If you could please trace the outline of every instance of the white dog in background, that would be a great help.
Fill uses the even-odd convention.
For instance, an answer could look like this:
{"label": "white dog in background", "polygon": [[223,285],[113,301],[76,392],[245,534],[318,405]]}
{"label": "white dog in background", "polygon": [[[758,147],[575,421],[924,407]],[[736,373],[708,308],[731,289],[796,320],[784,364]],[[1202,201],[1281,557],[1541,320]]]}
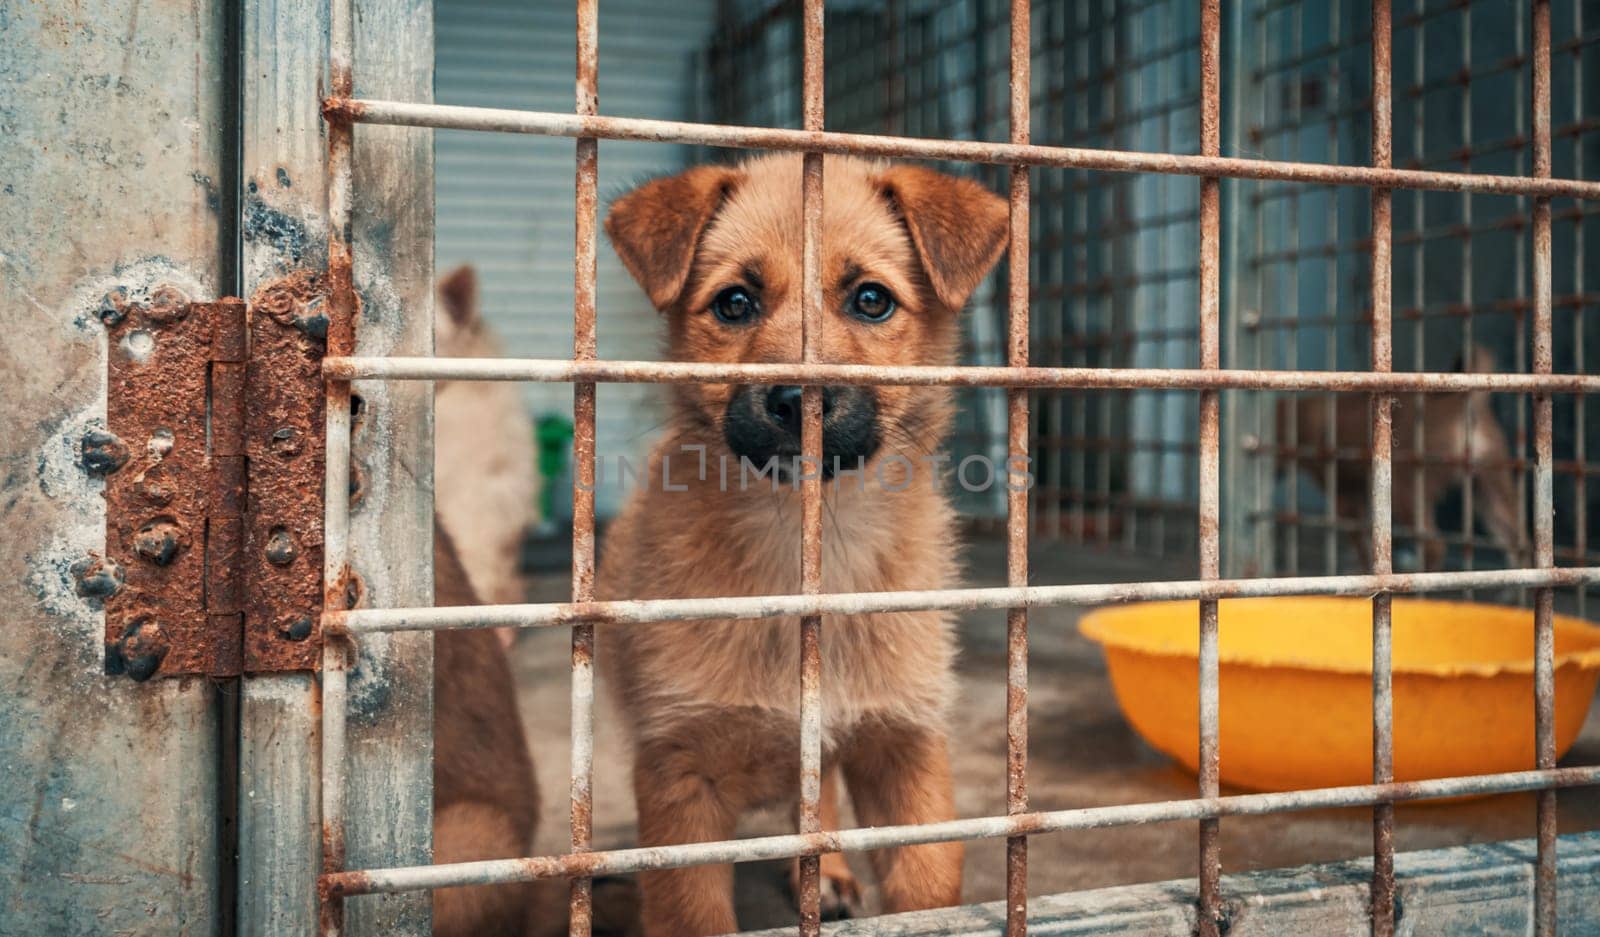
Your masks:
{"label": "white dog in background", "polygon": [[[474,590],[484,603],[502,604],[526,602],[527,581],[519,569],[523,538],[535,519],[536,458],[532,418],[515,382],[445,381],[435,385],[435,511],[456,546]],[[464,265],[443,276],[437,288],[442,314],[436,317],[436,355],[440,357],[497,357],[503,353],[498,340],[479,313],[477,277],[473,267]],[[508,645],[515,632],[504,628],[502,638]]]}

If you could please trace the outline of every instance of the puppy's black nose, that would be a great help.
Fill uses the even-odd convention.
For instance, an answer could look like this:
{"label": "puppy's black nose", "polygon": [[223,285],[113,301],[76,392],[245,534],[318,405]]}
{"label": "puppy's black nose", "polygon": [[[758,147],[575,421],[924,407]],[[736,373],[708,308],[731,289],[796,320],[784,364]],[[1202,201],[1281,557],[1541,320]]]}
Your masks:
{"label": "puppy's black nose", "polygon": [[[802,387],[795,385],[778,385],[771,388],[766,398],[765,408],[772,421],[797,437],[801,433],[802,411]],[[835,393],[833,388],[824,388],[822,396],[823,417],[827,417],[833,408]]]}

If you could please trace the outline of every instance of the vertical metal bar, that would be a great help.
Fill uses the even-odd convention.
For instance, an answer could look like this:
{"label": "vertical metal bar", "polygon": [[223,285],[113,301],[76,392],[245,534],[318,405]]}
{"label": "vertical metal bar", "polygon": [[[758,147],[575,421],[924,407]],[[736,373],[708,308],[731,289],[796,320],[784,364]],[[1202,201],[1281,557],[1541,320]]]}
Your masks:
{"label": "vertical metal bar", "polygon": [[[1018,607],[1007,610],[1007,813],[1016,815],[1027,811],[1028,687],[1028,609]],[[1019,165],[1010,167],[1009,207],[1007,364],[1013,367],[1025,367],[1029,360],[1030,175],[1028,167]],[[1031,128],[1031,0],[1012,0],[1010,14],[1010,143],[1029,143]],[[1028,493],[1025,486],[1011,485],[1007,493],[1007,585],[1024,587],[1028,581]],[[1006,934],[1017,937],[1027,933],[1027,837],[1018,835],[1007,840],[1006,893]],[[1029,401],[1026,388],[1009,388],[1008,393],[1008,459],[1028,456]]]}
{"label": "vertical metal bar", "polygon": [[[571,630],[571,664],[570,844],[573,852],[587,852],[592,846],[592,801],[595,638],[593,624],[579,624]],[[589,360],[596,358],[597,194],[597,139],[580,137],[576,142],[574,284],[574,359]],[[574,385],[574,460],[572,559],[572,600],[578,603],[594,599],[595,541],[595,458],[596,386],[593,382]],[[598,0],[579,0],[577,4],[575,111],[582,116],[597,114]],[[587,937],[592,927],[592,880],[584,876],[571,879],[569,895],[569,935]]]}
{"label": "vertical metal bar", "polygon": [[[1411,254],[1412,304],[1419,313],[1413,321],[1413,370],[1426,371],[1426,336],[1428,321],[1426,316],[1427,240],[1425,193],[1414,190],[1411,199],[1415,240]],[[1410,533],[1419,568],[1425,568],[1427,545],[1424,539],[1432,509],[1426,494],[1426,467],[1422,458],[1415,458],[1411,467],[1412,502],[1408,507],[1411,518]],[[1429,403],[1426,395],[1417,395],[1409,408],[1411,449],[1414,456],[1426,455],[1426,413]],[[1412,157],[1421,160],[1425,152],[1427,95],[1415,94],[1412,98]],[[1425,22],[1418,22],[1412,31],[1413,87],[1424,86],[1427,66],[1426,45],[1427,28]],[[1470,499],[1472,487],[1470,471],[1464,491],[1468,505],[1464,510],[1467,526],[1471,525]],[[1470,29],[1470,8],[1463,8],[1461,30],[1467,34]],[[1413,14],[1421,16],[1426,0],[1417,0]],[[1470,304],[1469,293],[1462,293],[1461,302]],[[1470,146],[1469,140],[1463,139],[1463,148]],[[1470,315],[1466,329],[1470,334]],[[1471,40],[1463,39],[1464,46]]]}
{"label": "vertical metal bar", "polygon": [[[1372,191],[1372,238],[1371,255],[1372,313],[1370,334],[1372,371],[1392,371],[1392,191],[1378,188]],[[1392,394],[1377,394],[1372,403],[1371,526],[1373,573],[1386,574],[1392,572]],[[1373,777],[1375,784],[1393,781],[1391,638],[1391,595],[1380,594],[1373,597],[1372,692]],[[1386,168],[1392,165],[1392,117],[1391,106],[1392,43],[1390,0],[1374,0],[1372,10],[1372,88],[1371,141],[1373,165]],[[1392,937],[1394,930],[1393,803],[1374,805],[1373,825],[1374,859],[1371,904],[1373,937]]]}
{"label": "vertical metal bar", "polygon": [[[1573,401],[1573,459],[1576,469],[1572,504],[1587,505],[1588,466],[1586,440],[1586,395],[1575,395]],[[1584,264],[1581,259],[1585,257],[1584,222],[1589,213],[1584,206],[1580,206],[1572,226],[1573,256],[1581,260],[1573,265],[1572,295],[1585,296]],[[1581,305],[1573,318],[1574,372],[1585,373],[1585,313]],[[1588,526],[1587,518],[1581,518],[1574,526],[1574,554],[1576,563],[1582,565],[1589,562]],[[1584,81],[1573,82],[1571,92],[1573,97],[1572,112],[1578,115],[1585,114]],[[1585,178],[1584,146],[1573,146],[1572,178]],[[1573,4],[1572,36],[1584,36],[1583,4]],[[1580,618],[1587,617],[1590,588],[1581,585],[1577,590],[1577,613]],[[1580,64],[1579,55],[1575,52],[1573,58],[1575,68]]]}
{"label": "vertical metal bar", "polygon": [[[1206,176],[1200,181],[1199,352],[1201,369],[1220,368],[1220,179]],[[1218,604],[1214,599],[1199,602],[1199,796],[1210,798],[1220,794],[1219,753]],[[1219,393],[1210,389],[1200,393],[1198,521],[1199,573],[1203,580],[1220,576]],[[1201,151],[1206,156],[1220,156],[1220,0],[1201,0]],[[1217,937],[1221,930],[1222,911],[1220,888],[1221,864],[1218,819],[1212,818],[1199,822],[1199,932],[1202,937]]]}
{"label": "vertical metal bar", "polygon": [[[353,354],[355,299],[351,243],[353,127],[348,120],[333,120],[328,124],[328,286],[331,314],[326,347],[330,354]],[[324,548],[324,610],[339,610],[347,607],[351,401],[350,382],[330,381],[326,383],[325,426],[326,430]],[[322,668],[321,827],[324,873],[343,871],[345,853],[344,809],[346,758],[346,669],[350,662],[345,642],[324,638]],[[337,96],[353,95],[353,0],[330,0],[329,57],[331,91]],[[325,894],[319,906],[319,927],[323,937],[333,937],[343,930],[343,899]]]}
{"label": "vertical metal bar", "polygon": [[[1290,187],[1284,199],[1285,229],[1280,233],[1290,260],[1282,274],[1283,308],[1298,308],[1300,303],[1300,267],[1306,263],[1301,247],[1300,227],[1303,187]],[[1302,569],[1302,541],[1306,532],[1301,522],[1300,485],[1291,483],[1288,492],[1288,511],[1296,520],[1286,546],[1286,563],[1297,574]],[[1324,532],[1325,575],[1338,574],[1338,560],[1336,524],[1337,514],[1336,499],[1329,497],[1325,503],[1325,516],[1329,522]],[[1284,12],[1290,19],[1291,48],[1277,50],[1280,56],[1292,62],[1300,61],[1305,51],[1304,8],[1298,6]],[[1334,439],[1336,396],[1327,394],[1323,402],[1327,412],[1325,444],[1329,452],[1337,449]],[[1330,315],[1327,320],[1329,369],[1337,370],[1337,316]],[[1287,122],[1303,128],[1305,113],[1303,94],[1291,94]],[[1289,438],[1299,445],[1301,435],[1298,407],[1290,407],[1284,422]],[[1290,369],[1302,368],[1298,334],[1290,331],[1286,358]],[[1330,459],[1324,467],[1323,491],[1336,492],[1336,460]],[[1288,155],[1302,156],[1297,140],[1288,150]]]}
{"label": "vertical metal bar", "polygon": [[[1553,590],[1545,586],[1535,590],[1535,707],[1537,767],[1555,766]],[[1534,301],[1533,370],[1541,375],[1553,372],[1552,323],[1552,269],[1551,202],[1546,196],[1533,200],[1533,279]],[[1551,57],[1550,0],[1533,0],[1532,69],[1533,176],[1546,179],[1551,175],[1550,76]],[[1552,467],[1553,410],[1551,394],[1534,396],[1535,469],[1534,514],[1535,565],[1541,568],[1553,567],[1553,490]],[[1537,865],[1535,899],[1535,933],[1541,937],[1553,937],[1557,930],[1556,857],[1557,810],[1555,789],[1540,790],[1537,799]]]}
{"label": "vertical metal bar", "polygon": [[[801,619],[800,784],[800,833],[812,833],[820,831],[821,738],[822,732],[821,706],[820,615],[809,615]],[[821,467],[822,433],[822,387],[806,384],[802,391],[802,452],[805,469],[802,473],[802,591],[807,595],[820,593],[822,552]],[[806,153],[803,158],[802,361],[814,361],[822,327],[821,240],[823,201],[823,159],[821,153]],[[802,113],[804,130],[819,131],[824,128],[824,17],[822,0],[805,0],[803,11]],[[820,856],[810,856],[800,859],[800,934],[804,937],[820,934]]]}
{"label": "vertical metal bar", "polygon": [[[1461,223],[1463,247],[1459,265],[1460,273],[1459,301],[1467,305],[1462,337],[1461,359],[1464,363],[1473,362],[1475,343],[1474,286],[1473,195],[1463,193]],[[1466,445],[1462,448],[1467,464],[1462,494],[1461,535],[1463,542],[1463,569],[1472,570],[1476,561],[1473,540],[1474,527],[1475,473],[1472,466],[1472,446]],[[1460,108],[1462,172],[1470,172],[1474,135],[1472,97],[1472,84],[1466,81],[1461,88]],[[1469,5],[1461,9],[1461,74],[1471,75],[1473,67],[1473,11]],[[1463,428],[1472,427],[1478,404],[1470,394],[1467,398]],[[1425,217],[1420,210],[1426,196],[1419,192],[1416,196],[1419,205],[1418,226],[1425,228]],[[1424,308],[1420,292],[1425,286],[1420,270],[1415,277],[1419,292],[1417,309]],[[1425,137],[1426,129],[1419,113],[1416,123],[1419,137]],[[1418,257],[1425,253],[1426,243],[1419,240]],[[1419,72],[1425,72],[1426,62],[1418,62]],[[1426,495],[1418,485],[1418,497],[1421,501]],[[1422,10],[1426,0],[1418,0],[1418,12]],[[1423,397],[1420,409],[1425,409],[1427,397]],[[1465,597],[1471,599],[1474,595],[1469,591]],[[1423,148],[1419,145],[1416,152],[1420,155]]]}
{"label": "vertical metal bar", "polygon": [[[1516,489],[1516,530],[1527,530],[1532,519],[1528,514],[1529,486],[1537,481],[1531,480],[1525,455],[1529,440],[1528,407],[1516,407],[1513,451],[1519,456],[1515,469]],[[1513,325],[1513,371],[1531,370],[1527,331],[1527,309],[1521,305],[1512,309]],[[1516,90],[1512,97],[1513,109],[1512,126],[1521,128],[1524,119],[1531,119],[1528,113],[1533,103],[1528,71],[1519,67],[1513,71]],[[1514,48],[1519,54],[1528,51],[1529,23],[1519,16],[1512,16]],[[1514,255],[1513,282],[1521,283],[1529,272],[1527,258],[1519,249]],[[1526,148],[1519,146],[1514,151],[1514,175],[1525,175],[1528,155]],[[1517,590],[1517,604],[1525,604],[1529,597],[1527,590]],[[1464,527],[1470,527],[1470,517]]]}
{"label": "vertical metal bar", "polygon": [[[1252,249],[1255,284],[1255,305],[1247,314],[1256,324],[1256,352],[1254,367],[1265,366],[1270,346],[1276,354],[1278,339],[1274,338],[1268,343],[1266,330],[1259,327],[1267,309],[1268,284],[1267,269],[1260,259],[1266,254],[1267,239],[1264,203],[1260,200],[1265,188],[1259,181],[1250,188],[1253,207],[1250,226],[1254,233]],[[1262,472],[1266,480],[1260,484],[1259,508],[1262,516],[1258,552],[1260,569],[1272,574],[1280,574],[1279,549],[1283,539],[1272,519],[1275,498],[1272,490],[1274,467],[1270,465]],[[1255,62],[1265,65],[1268,61],[1268,29],[1264,17],[1250,17],[1255,21],[1253,41]],[[1264,81],[1258,77],[1252,82],[1254,99],[1263,103],[1250,102],[1251,111],[1261,116],[1256,119],[1265,120]],[[1288,486],[1298,485],[1298,464],[1292,461],[1288,479]],[[1276,420],[1272,419],[1275,443],[1281,445],[1287,441],[1276,436]],[[1246,63],[1236,63],[1236,74],[1246,73]],[[1288,537],[1297,537],[1296,528],[1290,527]],[[1299,574],[1300,570],[1290,565],[1289,574]],[[1288,341],[1296,342],[1297,338],[1291,331]],[[1258,431],[1258,439],[1266,438],[1263,432]],[[1291,436],[1289,441],[1298,446],[1298,441]],[[1237,220],[1233,229],[1241,227]]]}

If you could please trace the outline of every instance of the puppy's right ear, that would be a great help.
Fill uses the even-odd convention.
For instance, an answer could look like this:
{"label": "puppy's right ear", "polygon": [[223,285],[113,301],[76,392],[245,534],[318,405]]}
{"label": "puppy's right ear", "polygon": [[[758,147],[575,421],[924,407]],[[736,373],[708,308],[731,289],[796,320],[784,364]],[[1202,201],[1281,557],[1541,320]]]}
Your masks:
{"label": "puppy's right ear", "polygon": [[615,200],[607,213],[604,227],[618,255],[658,310],[665,310],[681,295],[702,233],[733,187],[740,173],[735,168],[723,166],[701,166],[670,177],[653,180]]}

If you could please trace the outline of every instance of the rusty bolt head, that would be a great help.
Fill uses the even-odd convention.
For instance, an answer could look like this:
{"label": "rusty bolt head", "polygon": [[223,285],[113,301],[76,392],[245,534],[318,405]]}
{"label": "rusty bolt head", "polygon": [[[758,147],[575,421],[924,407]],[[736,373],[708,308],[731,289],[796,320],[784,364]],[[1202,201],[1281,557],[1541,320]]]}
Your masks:
{"label": "rusty bolt head", "polygon": [[253,307],[281,324],[286,324],[290,321],[296,304],[294,296],[287,288],[280,284],[275,284],[258,292],[252,299]]}
{"label": "rusty bolt head", "polygon": [[81,445],[81,465],[92,476],[104,476],[116,472],[126,463],[129,456],[127,446],[116,435],[104,430],[92,429],[83,434]]}
{"label": "rusty bolt head", "polygon": [[120,566],[112,560],[91,554],[73,564],[70,569],[75,581],[75,591],[82,598],[105,599],[115,594],[120,588],[124,580],[123,573]]}
{"label": "rusty bolt head", "polygon": [[138,682],[146,681],[157,673],[170,647],[168,640],[160,623],[152,617],[146,616],[137,619],[130,623],[117,640],[106,647],[105,672],[111,675],[126,675]]}
{"label": "rusty bolt head", "polygon": [[328,317],[320,313],[297,317],[293,321],[294,327],[310,338],[322,342],[326,342],[329,325]]}
{"label": "rusty bolt head", "polygon": [[158,507],[167,505],[172,500],[173,494],[169,486],[164,483],[160,474],[146,474],[138,479],[133,486],[136,493],[153,505]]}
{"label": "rusty bolt head", "polygon": [[183,546],[183,535],[181,529],[174,520],[167,518],[156,518],[144,524],[134,538],[134,552],[142,558],[158,566],[165,566],[171,563]]}
{"label": "rusty bolt head", "polygon": [[298,555],[298,547],[293,537],[286,528],[280,527],[272,529],[265,548],[265,556],[270,563],[280,566],[286,566],[293,562]]}
{"label": "rusty bolt head", "polygon": [[304,448],[303,434],[296,428],[287,426],[277,428],[271,435],[270,446],[273,452],[281,457],[288,458],[298,455]]}
{"label": "rusty bolt head", "polygon": [[364,581],[353,571],[348,571],[345,580],[345,607],[351,609],[359,607],[364,597]]}
{"label": "rusty bolt head", "polygon": [[160,325],[181,321],[189,315],[189,305],[187,297],[180,291],[170,286],[160,286],[152,293],[150,304],[146,311],[146,318],[153,323]]}
{"label": "rusty bolt head", "polygon": [[314,626],[314,618],[309,615],[301,615],[279,626],[280,636],[288,640],[297,642],[306,640],[312,633]]}
{"label": "rusty bolt head", "polygon": [[120,287],[105,294],[97,307],[96,314],[102,323],[108,328],[113,328],[120,324],[127,316],[127,298],[125,289]]}

